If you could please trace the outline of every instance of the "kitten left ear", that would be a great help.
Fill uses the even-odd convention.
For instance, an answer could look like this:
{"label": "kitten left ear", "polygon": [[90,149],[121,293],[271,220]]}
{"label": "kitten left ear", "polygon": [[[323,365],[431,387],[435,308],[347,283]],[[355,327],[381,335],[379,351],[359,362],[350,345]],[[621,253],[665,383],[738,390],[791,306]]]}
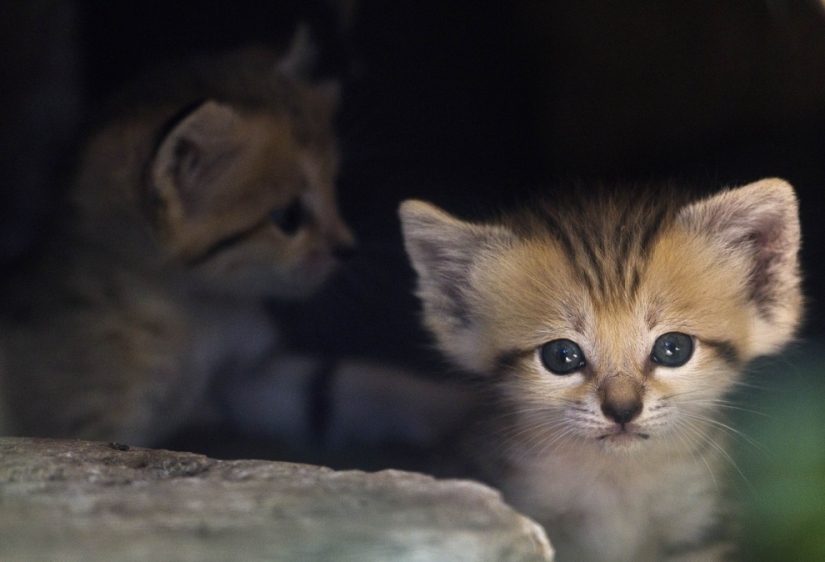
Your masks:
{"label": "kitten left ear", "polygon": [[279,62],[277,66],[277,70],[287,76],[305,81],[309,80],[314,69],[319,50],[318,46],[312,38],[308,24],[299,24],[293,36],[287,53]]}
{"label": "kitten left ear", "polygon": [[474,224],[460,220],[426,202],[410,200],[402,203],[399,211],[406,250],[418,277],[417,293],[423,304],[425,324],[436,338],[442,350],[467,369],[483,372],[486,364],[485,351],[478,344],[479,324],[475,308],[473,271],[494,252],[502,251],[510,245],[514,237],[505,227]]}
{"label": "kitten left ear", "polygon": [[242,118],[232,107],[208,99],[194,108],[169,131],[160,143],[152,161],[150,171],[152,196],[160,201],[167,220],[176,221],[198,216],[209,208],[225,172],[233,166],[243,145]]}
{"label": "kitten left ear", "polygon": [[792,338],[799,323],[802,310],[798,256],[800,245],[800,229],[797,198],[791,185],[780,179],[770,178],[724,192],[688,206],[680,212],[679,221],[684,227],[698,235],[706,236],[730,258],[744,263],[749,273],[746,281],[749,301],[754,307],[752,350],[754,356],[774,352]]}
{"label": "kitten left ear", "polygon": [[314,82],[312,80],[319,53],[319,46],[313,39],[308,24],[299,24],[292,38],[288,53],[278,62],[276,69],[279,73],[306,83],[311,83],[311,90],[333,111],[338,107],[341,89],[340,83],[335,80],[326,80]]}

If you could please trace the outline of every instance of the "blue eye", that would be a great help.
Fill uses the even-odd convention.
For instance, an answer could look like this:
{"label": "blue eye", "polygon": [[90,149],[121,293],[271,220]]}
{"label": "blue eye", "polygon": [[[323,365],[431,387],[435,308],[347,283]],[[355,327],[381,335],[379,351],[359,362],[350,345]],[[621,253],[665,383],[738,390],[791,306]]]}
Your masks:
{"label": "blue eye", "polygon": [[285,207],[273,209],[270,213],[270,218],[274,224],[278,226],[285,234],[290,235],[295,234],[304,222],[305,218],[304,210],[300,200],[297,199],[289,205]]}
{"label": "blue eye", "polygon": [[567,375],[579,369],[585,365],[584,355],[580,347],[574,342],[568,339],[558,339],[544,344],[540,349],[541,359],[544,366],[553,373],[559,375]]}
{"label": "blue eye", "polygon": [[676,367],[684,365],[691,358],[693,351],[693,339],[691,336],[677,332],[670,332],[659,337],[654,344],[651,356],[653,361],[664,366],[671,367]]}

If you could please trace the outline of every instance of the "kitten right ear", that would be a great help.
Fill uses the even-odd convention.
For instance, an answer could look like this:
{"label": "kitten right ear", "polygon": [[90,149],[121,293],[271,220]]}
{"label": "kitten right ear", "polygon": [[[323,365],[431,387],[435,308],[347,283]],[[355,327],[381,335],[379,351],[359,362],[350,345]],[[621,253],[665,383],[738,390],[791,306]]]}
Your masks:
{"label": "kitten right ear", "polygon": [[435,335],[442,349],[463,367],[474,371],[483,371],[486,363],[478,344],[480,327],[474,308],[473,271],[494,252],[503,250],[512,244],[513,234],[503,227],[474,224],[462,221],[424,201],[407,200],[399,208],[406,251],[418,276],[418,295],[423,302],[425,326]]}
{"label": "kitten right ear", "polygon": [[791,185],[781,179],[769,178],[727,191],[690,205],[681,211],[679,221],[686,228],[705,237],[720,249],[725,259],[742,264],[747,274],[746,284],[748,302],[753,308],[751,353],[755,356],[774,352],[791,340],[799,323],[802,310],[798,256],[800,245],[800,229],[797,198]]}
{"label": "kitten right ear", "polygon": [[289,50],[285,56],[280,60],[277,66],[277,70],[283,74],[291,77],[306,81],[310,79],[318,57],[319,48],[314,40],[307,24],[302,23],[298,25],[290,43]]}

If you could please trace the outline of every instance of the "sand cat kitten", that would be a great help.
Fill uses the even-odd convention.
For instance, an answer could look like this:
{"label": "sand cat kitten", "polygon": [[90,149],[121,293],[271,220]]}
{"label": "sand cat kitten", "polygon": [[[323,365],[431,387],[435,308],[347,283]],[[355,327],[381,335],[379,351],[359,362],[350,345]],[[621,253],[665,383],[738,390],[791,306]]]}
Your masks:
{"label": "sand cat kitten", "polygon": [[774,353],[790,340],[799,321],[801,306],[797,257],[800,240],[796,198],[791,187],[782,180],[770,179],[679,206],[672,197],[639,199],[605,197],[560,209],[554,200],[499,224],[465,223],[424,202],[406,201],[400,209],[407,251],[418,274],[425,321],[444,353],[460,366],[485,375],[496,396],[499,417],[490,418],[489,445],[477,460],[510,502],[545,525],[561,561],[597,561],[722,560],[735,549],[724,531],[729,512],[722,490],[729,462],[721,405],[737,382],[744,365],[755,356]]}
{"label": "sand cat kitten", "polygon": [[4,394],[15,433],[113,440],[136,444],[155,444],[193,415],[215,378],[261,367],[277,350],[277,335],[263,306],[264,298],[294,299],[316,292],[354,245],[353,236],[338,214],[334,187],[338,157],[332,126],[337,90],[327,84],[313,86],[294,75],[308,47],[301,33],[286,57],[264,50],[248,50],[171,65],[144,78],[118,98],[84,147],[70,194],[70,208],[43,261],[5,295],[15,303],[4,337]]}

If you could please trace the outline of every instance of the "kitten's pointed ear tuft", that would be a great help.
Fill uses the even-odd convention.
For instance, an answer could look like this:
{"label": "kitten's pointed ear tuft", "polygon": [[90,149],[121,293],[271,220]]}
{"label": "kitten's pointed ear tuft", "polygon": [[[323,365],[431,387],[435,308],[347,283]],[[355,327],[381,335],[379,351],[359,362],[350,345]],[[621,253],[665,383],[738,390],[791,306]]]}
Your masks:
{"label": "kitten's pointed ear tuft", "polygon": [[485,260],[498,251],[502,251],[513,242],[513,234],[503,227],[480,225],[462,221],[426,202],[410,200],[401,204],[399,211],[406,250],[418,277],[418,295],[423,303],[425,324],[438,340],[440,347],[463,367],[471,370],[482,371],[484,367],[481,361],[483,354],[479,351],[477,343],[480,321],[475,306],[473,273],[476,268],[485,267]]}
{"label": "kitten's pointed ear tuft", "polygon": [[408,200],[401,204],[399,211],[405,248],[419,277],[419,295],[425,300],[443,299],[446,293],[452,295],[451,309],[459,309],[464,305],[456,291],[465,284],[472,257],[469,248],[462,252],[462,242],[470,242],[473,235],[471,226],[455,218],[431,204],[422,201]]}
{"label": "kitten's pointed ear tuft", "polygon": [[448,244],[452,236],[459,235],[472,228],[470,224],[457,219],[434,205],[423,201],[413,200],[406,200],[399,206],[399,213],[406,246],[408,251],[416,254],[416,258],[420,258],[427,261],[426,249],[431,242],[442,239]]}
{"label": "kitten's pointed ear tuft", "polygon": [[769,178],[735,189],[729,190],[686,207],[680,214],[679,220],[682,225],[697,234],[705,236],[730,259],[744,263],[748,276],[746,283],[749,301],[755,308],[753,346],[754,355],[769,354],[790,341],[799,323],[802,312],[802,302],[798,256],[800,245],[800,229],[797,198],[791,185],[782,179]]}
{"label": "kitten's pointed ear tuft", "polygon": [[429,203],[415,200],[409,200],[402,203],[399,210],[406,249],[414,268],[419,275],[420,289],[432,288],[442,293],[454,294],[470,283],[468,278],[473,264],[480,256],[481,251],[509,241],[512,235],[502,227],[479,225],[460,220]]}
{"label": "kitten's pointed ear tuft", "polygon": [[[172,222],[199,215],[208,208],[219,186],[220,179],[227,170],[231,168],[243,145],[242,118],[231,106],[208,100],[196,107],[187,115],[180,117],[161,141],[151,162],[149,195],[152,200],[158,202],[165,215],[164,222]],[[159,210],[155,207],[152,219],[158,219],[155,213]]]}
{"label": "kitten's pointed ear tuft", "polygon": [[299,24],[293,36],[287,53],[279,62],[276,69],[283,74],[304,81],[308,81],[312,76],[319,53],[319,48],[313,39],[308,25],[303,23]]}

